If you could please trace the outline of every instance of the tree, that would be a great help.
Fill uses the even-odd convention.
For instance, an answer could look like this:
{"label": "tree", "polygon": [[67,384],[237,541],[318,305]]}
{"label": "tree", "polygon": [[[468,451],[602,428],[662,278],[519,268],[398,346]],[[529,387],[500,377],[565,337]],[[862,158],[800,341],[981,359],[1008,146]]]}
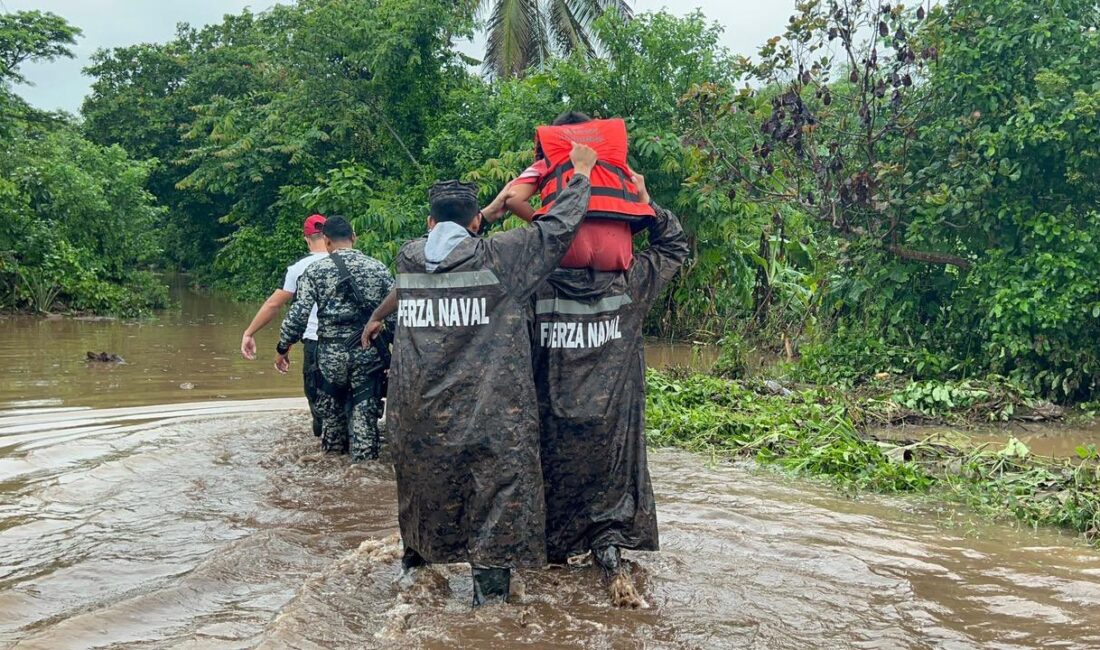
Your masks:
{"label": "tree", "polygon": [[[819,236],[836,245],[820,294],[821,313],[840,326],[826,347],[835,350],[905,349],[919,352],[907,358],[936,358],[905,369],[935,368],[960,374],[996,372],[1013,377],[1044,394],[1073,400],[1093,395],[1100,386],[1100,362],[1094,346],[1080,344],[1100,338],[1100,276],[1096,275],[1100,237],[1100,159],[1094,153],[1100,145],[1100,82],[1090,62],[1098,57],[1100,12],[1091,0],[970,0],[912,7],[876,0],[813,0],[799,4],[784,34],[766,43],[757,62],[742,67],[760,83],[738,90],[718,84],[702,84],[686,97],[698,116],[690,135],[707,162],[689,182],[734,213],[754,205],[776,210],[776,230],[784,232],[798,215],[814,218]],[[872,353],[858,372],[874,372],[884,357]]]}
{"label": "tree", "polygon": [[85,140],[72,123],[21,123],[0,157],[0,265],[0,281],[12,285],[5,300],[38,311],[53,310],[58,302],[70,309],[133,315],[153,306],[162,306],[167,294],[148,274],[137,270],[152,263],[158,253],[155,225],[161,211],[145,188],[150,164],[132,161],[119,146],[102,147]]}
{"label": "tree", "polygon": [[[179,163],[188,147],[181,137],[196,116],[195,107],[209,103],[213,97],[236,98],[257,91],[264,82],[262,62],[267,59],[264,31],[257,28],[258,18],[247,10],[220,23],[197,29],[184,24],[178,28],[176,38],[164,44],[141,44],[97,51],[84,72],[95,80],[81,110],[85,135],[93,141],[106,146],[118,143],[136,158],[157,160],[148,187],[161,204],[169,208],[160,227],[168,265],[191,270],[206,268],[218,250],[218,241],[233,232],[229,226],[218,221],[236,200],[218,193],[182,191],[176,185],[196,167]],[[270,31],[279,30],[276,23]]]}
{"label": "tree", "polygon": [[489,11],[487,51],[484,64],[486,71],[499,78],[520,77],[530,68],[545,64],[554,54],[567,55],[578,52],[587,56],[595,56],[601,41],[593,30],[593,23],[604,14],[615,12],[624,17],[632,17],[632,9],[625,0],[483,0],[482,8]]}
{"label": "tree", "polygon": [[[232,203],[216,218],[234,231],[218,254],[218,276],[239,272],[249,275],[246,282],[239,275],[232,280],[235,291],[265,292],[277,267],[249,265],[248,259],[261,245],[286,257],[293,254],[297,241],[285,235],[300,227],[303,209],[302,195],[320,184],[335,185],[316,209],[324,211],[352,209],[344,214],[362,225],[366,212],[380,209],[373,205],[346,205],[335,199],[352,183],[377,179],[391,186],[415,186],[423,170],[420,155],[451,89],[468,81],[469,74],[451,47],[452,36],[472,32],[472,22],[453,11],[453,3],[442,0],[313,0],[290,7],[281,5],[255,17],[249,29],[247,50],[222,48],[218,62],[192,70],[189,80],[231,69],[253,76],[254,84],[248,93],[211,93],[193,104],[194,115],[183,136],[187,149],[180,161],[191,170],[176,186],[187,194],[223,196]],[[375,188],[358,187],[354,194],[364,196]]]}
{"label": "tree", "polygon": [[16,70],[23,62],[43,60],[51,61],[57,58],[74,56],[68,46],[75,44],[76,38],[82,34],[81,30],[71,25],[64,19],[51,12],[31,11],[0,14],[0,82],[25,83],[25,78]]}

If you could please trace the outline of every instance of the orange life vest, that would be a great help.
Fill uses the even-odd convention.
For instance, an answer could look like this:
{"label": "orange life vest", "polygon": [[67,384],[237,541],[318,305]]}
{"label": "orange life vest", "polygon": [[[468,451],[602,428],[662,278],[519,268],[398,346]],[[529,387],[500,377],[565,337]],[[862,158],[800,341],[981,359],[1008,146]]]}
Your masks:
{"label": "orange life vest", "polygon": [[590,176],[592,189],[587,217],[630,221],[635,232],[640,229],[644,220],[656,214],[649,204],[640,202],[637,188],[629,179],[629,169],[627,161],[628,139],[625,121],[617,119],[591,120],[585,123],[559,126],[541,126],[536,129],[536,156],[540,153],[547,161],[551,171],[544,179],[540,188],[542,206],[536,213],[536,218],[548,213],[560,190],[567,185],[574,172],[570,156],[574,141],[596,149],[598,161]]}

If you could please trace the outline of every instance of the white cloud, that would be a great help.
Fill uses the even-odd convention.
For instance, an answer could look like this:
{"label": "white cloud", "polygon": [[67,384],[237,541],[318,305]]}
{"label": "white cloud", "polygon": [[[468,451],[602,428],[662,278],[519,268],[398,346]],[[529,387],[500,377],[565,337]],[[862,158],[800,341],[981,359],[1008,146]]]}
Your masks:
{"label": "white cloud", "polygon": [[734,54],[753,55],[770,38],[781,33],[794,9],[795,0],[682,0],[674,3],[667,0],[635,0],[633,4],[637,13],[664,10],[675,15],[685,15],[696,10],[701,10],[709,21],[718,23],[725,29],[723,42]]}

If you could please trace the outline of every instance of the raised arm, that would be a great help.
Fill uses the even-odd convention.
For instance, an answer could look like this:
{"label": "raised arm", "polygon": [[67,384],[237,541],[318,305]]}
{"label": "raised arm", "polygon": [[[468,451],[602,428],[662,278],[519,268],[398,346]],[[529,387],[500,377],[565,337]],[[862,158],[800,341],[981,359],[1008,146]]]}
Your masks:
{"label": "raised arm", "polygon": [[529,201],[537,189],[536,185],[529,183],[521,183],[514,181],[506,185],[501,191],[481,212],[485,220],[491,224],[503,219],[510,212],[527,222],[531,222],[536,211],[531,206]]}
{"label": "raised arm", "polygon": [[533,220],[536,210],[531,206],[530,201],[537,189],[535,184],[527,183],[522,184],[513,184],[512,189],[505,202],[506,211],[511,212],[524,221],[529,222]]}
{"label": "raised arm", "polygon": [[[688,256],[690,251],[687,238],[677,217],[671,212],[654,204],[656,215],[648,227],[649,248],[635,255],[634,261],[628,274],[628,282],[632,296],[636,301],[649,302],[654,301],[668,283],[672,280]],[[649,202],[649,195],[641,175],[634,174],[631,181],[638,187],[642,200]]]}
{"label": "raised arm", "polygon": [[501,273],[501,280],[515,298],[524,299],[554,270],[568,249],[588,209],[591,189],[589,176],[596,162],[596,152],[586,145],[574,143],[571,159],[574,166],[574,175],[546,215],[527,226],[502,233],[487,240],[493,263]]}

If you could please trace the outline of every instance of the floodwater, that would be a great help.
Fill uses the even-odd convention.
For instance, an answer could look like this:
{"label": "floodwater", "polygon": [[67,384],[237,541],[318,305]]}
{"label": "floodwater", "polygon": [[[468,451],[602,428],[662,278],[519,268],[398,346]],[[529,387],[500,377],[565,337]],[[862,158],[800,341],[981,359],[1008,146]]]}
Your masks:
{"label": "floodwater", "polygon": [[1078,423],[1046,422],[1025,423],[1020,422],[964,428],[939,425],[908,425],[878,428],[870,431],[873,436],[885,440],[913,441],[922,440],[974,447],[982,447],[992,451],[1003,449],[1010,440],[1014,438],[1025,444],[1033,455],[1058,459],[1078,459],[1078,448],[1093,446],[1100,449],[1100,421],[1089,420]]}
{"label": "floodwater", "polygon": [[[128,321],[69,318],[46,319],[30,316],[0,316],[0,325],[7,343],[0,351],[0,407],[114,407],[209,400],[300,396],[301,390],[300,366],[284,377],[273,368],[278,322],[272,324],[257,337],[258,359],[252,363],[240,358],[240,336],[258,307],[187,290],[178,276],[172,292],[177,306],[150,320]],[[88,351],[113,353],[123,357],[124,363],[87,362]],[[292,364],[302,359],[297,349],[292,352]]]}
{"label": "floodwater", "polygon": [[[236,341],[249,313],[214,310],[217,302],[195,296],[164,321],[138,324],[60,321],[19,325],[8,338],[0,397],[0,647],[23,648],[673,648],[1100,648],[1100,554],[1066,533],[990,523],[921,501],[868,495],[850,499],[826,485],[679,452],[659,451],[650,456],[663,538],[660,554],[627,554],[647,609],[615,610],[597,571],[584,565],[522,572],[516,603],[473,610],[466,567],[429,567],[405,582],[400,577],[393,472],[381,462],[352,466],[345,459],[318,454],[295,378],[235,359]],[[81,361],[85,348],[124,355],[127,365],[102,367]]]}
{"label": "floodwater", "polygon": [[[113,407],[211,400],[300,396],[301,390],[300,351],[291,351],[292,371],[284,377],[273,368],[278,321],[257,336],[258,359],[249,363],[239,355],[240,336],[258,307],[188,290],[179,276],[172,292],[178,306],[150,320],[126,321],[0,315],[0,325],[6,345],[0,348],[0,408],[55,407]],[[658,367],[683,366],[701,368],[713,361],[713,349],[663,341],[650,344],[651,363]],[[124,363],[88,362],[86,352],[118,354]]]}

